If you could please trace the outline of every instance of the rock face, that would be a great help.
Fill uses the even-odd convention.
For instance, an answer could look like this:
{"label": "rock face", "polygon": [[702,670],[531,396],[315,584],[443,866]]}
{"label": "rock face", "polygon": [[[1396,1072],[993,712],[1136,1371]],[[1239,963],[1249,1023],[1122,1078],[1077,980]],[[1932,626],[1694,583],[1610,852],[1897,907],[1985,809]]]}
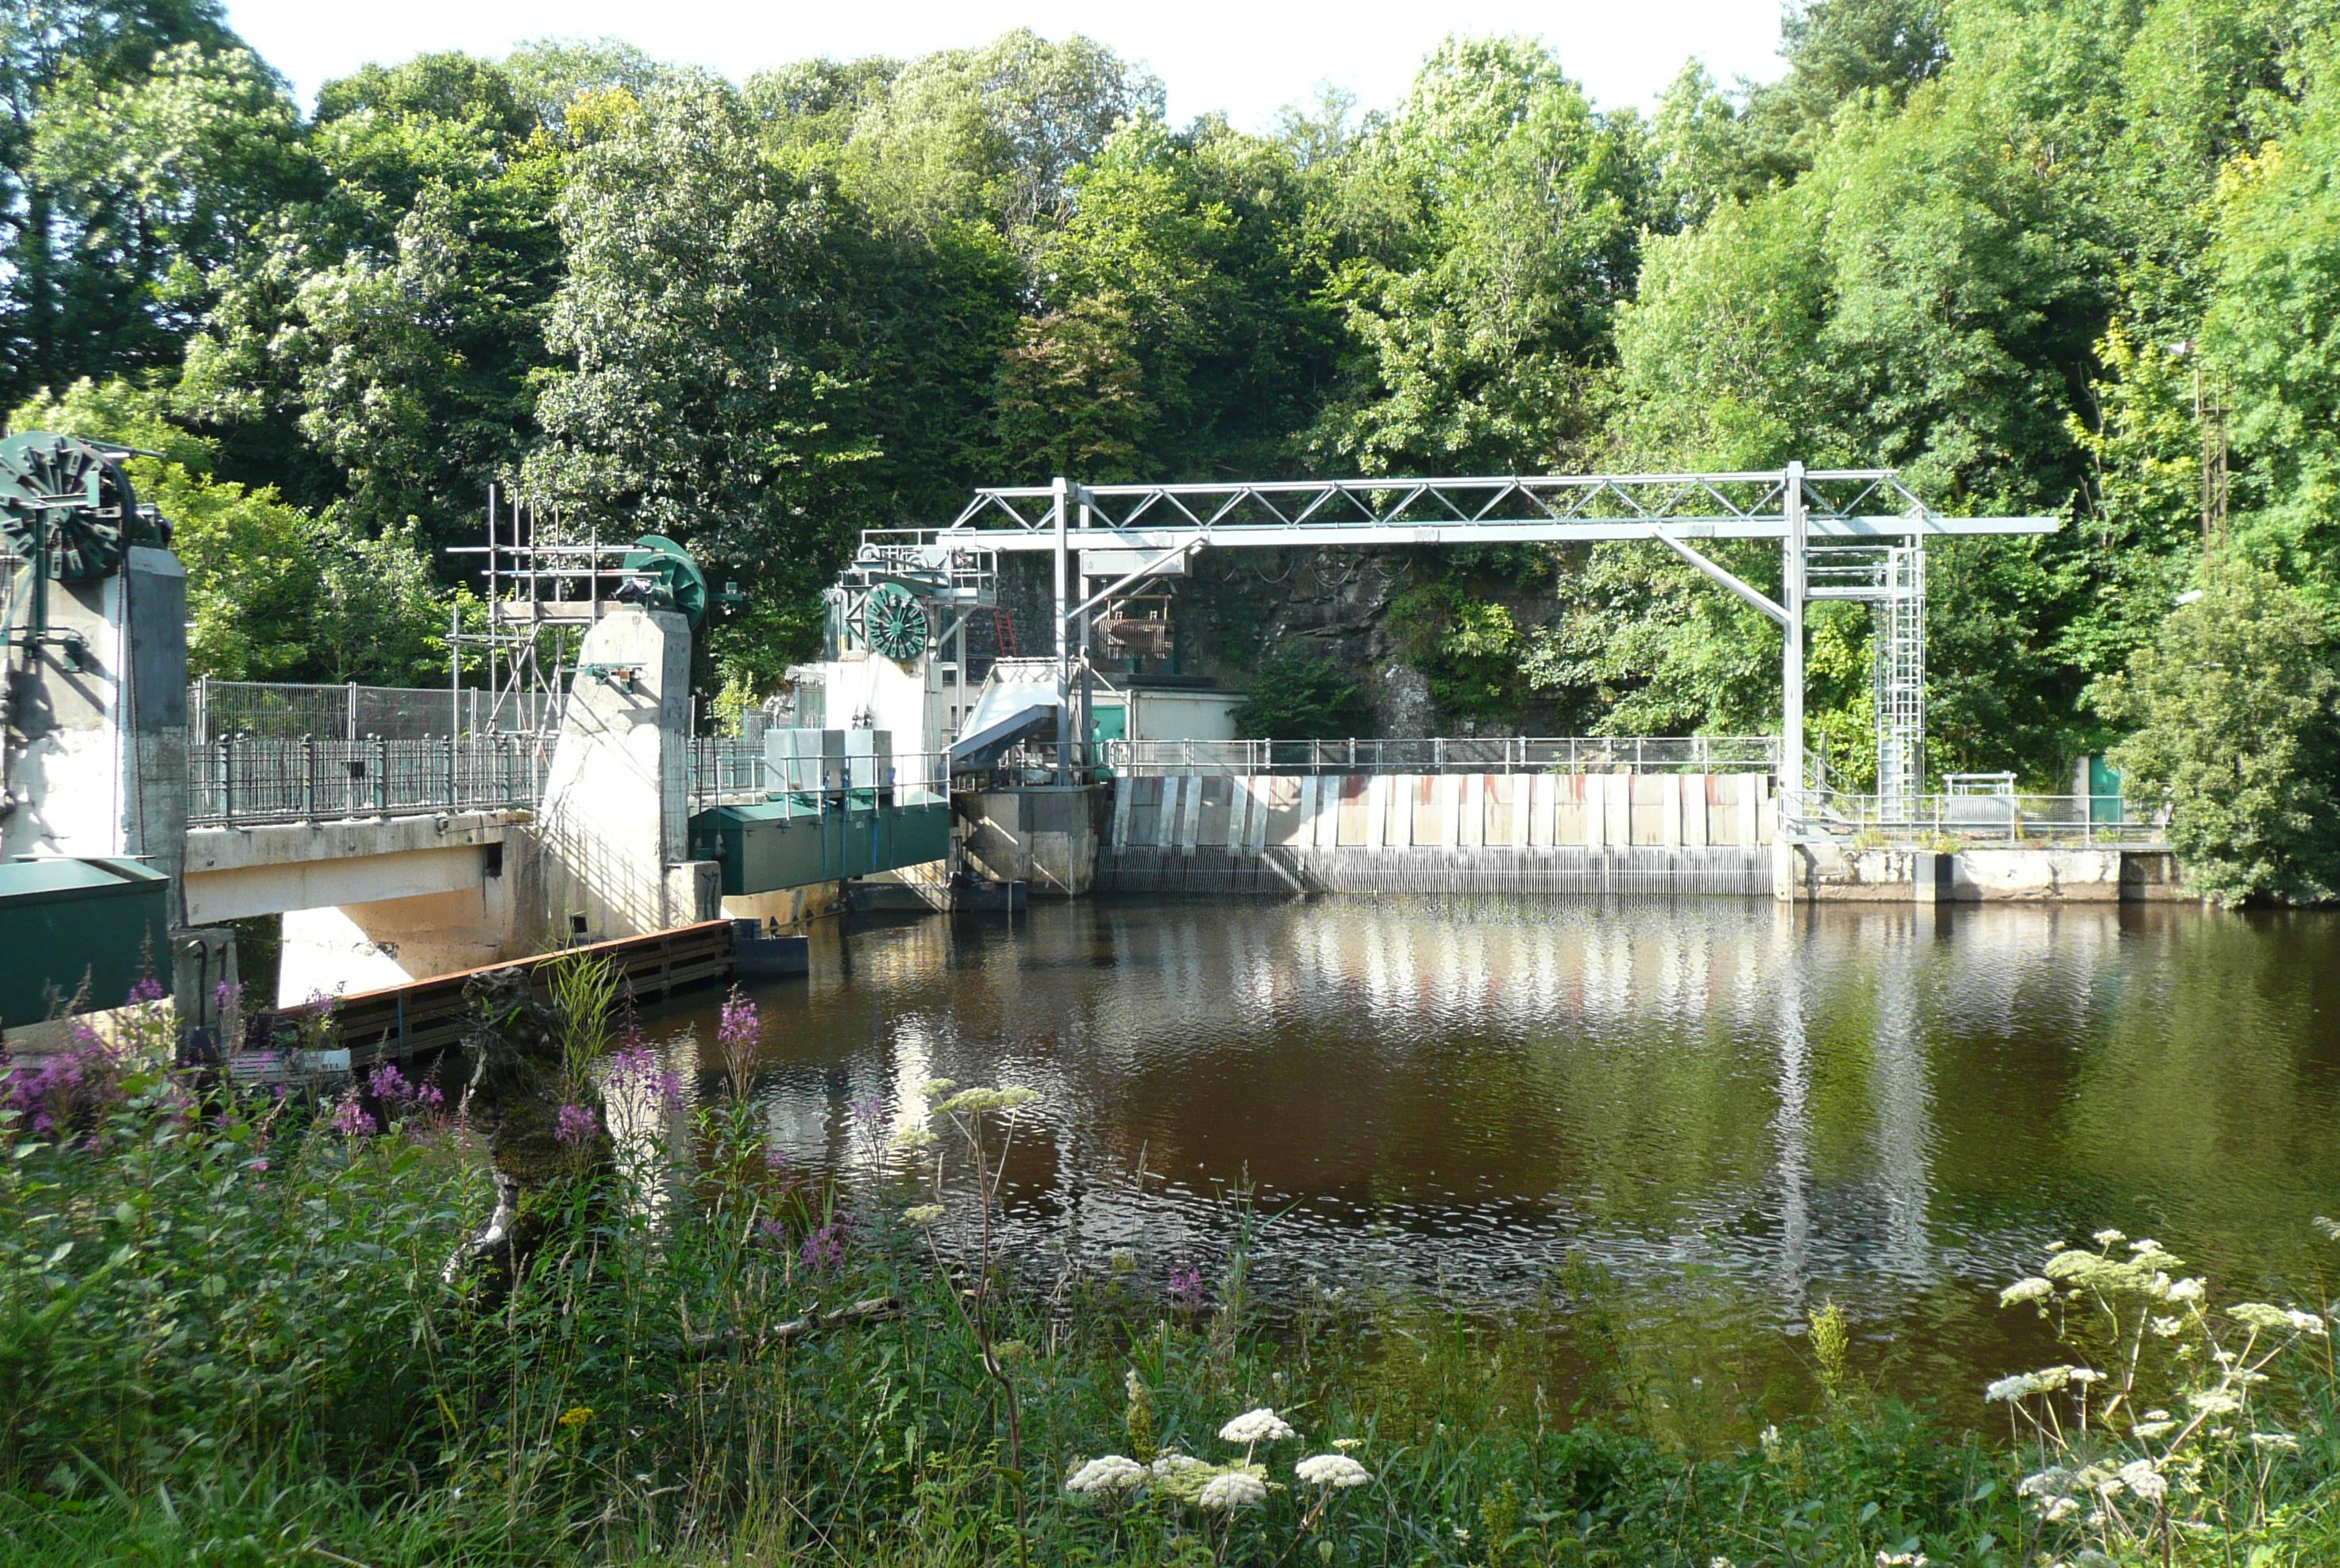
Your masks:
{"label": "rock face", "polygon": [[501,1299],[525,1268],[544,1236],[547,1203],[590,1187],[610,1171],[614,1153],[600,1094],[585,1073],[568,1071],[560,1014],[534,995],[527,971],[514,966],[477,976],[465,987],[475,1015],[462,1039],[474,1068],[464,1098],[464,1114],[488,1146],[496,1194],[495,1210],[481,1233],[463,1245],[445,1267],[451,1285],[476,1273],[489,1299]]}

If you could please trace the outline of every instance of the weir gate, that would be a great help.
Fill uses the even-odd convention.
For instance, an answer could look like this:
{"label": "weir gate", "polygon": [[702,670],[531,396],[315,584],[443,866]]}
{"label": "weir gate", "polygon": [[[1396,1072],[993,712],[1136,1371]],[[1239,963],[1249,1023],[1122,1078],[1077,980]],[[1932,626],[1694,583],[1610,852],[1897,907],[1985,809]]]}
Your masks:
{"label": "weir gate", "polygon": [[1279,895],[1321,892],[1708,893],[1770,897],[1773,874],[1769,848],[1779,825],[1770,783],[1778,743],[1763,739],[1469,739],[1353,743],[1117,743],[1106,749],[1115,780],[1095,878],[1101,891]]}

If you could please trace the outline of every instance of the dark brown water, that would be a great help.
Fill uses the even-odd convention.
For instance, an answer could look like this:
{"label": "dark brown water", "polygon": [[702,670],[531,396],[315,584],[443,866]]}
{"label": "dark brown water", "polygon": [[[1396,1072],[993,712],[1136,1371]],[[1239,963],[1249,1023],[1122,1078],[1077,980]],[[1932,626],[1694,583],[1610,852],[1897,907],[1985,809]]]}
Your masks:
{"label": "dark brown water", "polygon": [[1254,1286],[1270,1300],[1318,1291],[1432,1293],[1477,1309],[1541,1300],[1572,1265],[1596,1267],[1634,1322],[1694,1344],[1708,1361],[1763,1363],[1823,1297],[1849,1308],[1890,1383],[1964,1385],[2034,1362],[2033,1329],[1995,1305],[1998,1287],[2101,1226],[2154,1237],[2223,1284],[2322,1299],[2340,1260],[2309,1220],[2340,1213],[2340,918],[2216,916],[2184,908],[1792,910],[1758,902],[1406,898],[1282,904],[1093,903],[1037,907],[1023,920],[828,923],[815,938],[812,978],[759,989],[768,1043],[757,1091],[775,1136],[798,1163],[870,1181],[872,1108],[887,1126],[923,1115],[925,1080],[1028,1085],[1046,1097],[1011,1170],[1011,1241],[1031,1267],[1134,1254],[1133,1288],[1163,1290],[1174,1268],[1219,1278],[1249,1204]]}

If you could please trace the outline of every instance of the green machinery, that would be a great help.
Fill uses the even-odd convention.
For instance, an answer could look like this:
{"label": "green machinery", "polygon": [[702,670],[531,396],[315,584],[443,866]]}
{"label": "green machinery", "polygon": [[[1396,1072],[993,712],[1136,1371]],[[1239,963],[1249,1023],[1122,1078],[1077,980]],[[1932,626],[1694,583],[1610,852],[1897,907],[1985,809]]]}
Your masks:
{"label": "green machinery", "polygon": [[[631,583],[640,583],[639,595],[653,609],[670,609],[682,613],[694,631],[703,624],[709,609],[710,597],[705,577],[689,553],[675,541],[659,534],[643,534],[620,562]],[[726,588],[727,600],[736,596],[736,590]]]}
{"label": "green machinery", "polygon": [[948,800],[930,783],[897,781],[889,734],[866,729],[774,729],[764,734],[767,790],[763,799],[715,805],[694,815],[690,826],[693,857],[719,863],[724,895],[740,897],[856,878],[942,859],[949,853]]}
{"label": "green machinery", "polygon": [[0,953],[9,956],[0,966],[0,1026],[14,1027],[44,1020],[84,990],[84,1009],[119,1007],[142,977],[169,969],[169,878],[131,859],[48,858],[0,862]]}
{"label": "green machinery", "polygon": [[101,580],[119,570],[130,547],[149,539],[167,544],[169,529],[150,508],[141,506],[122,464],[132,454],[124,449],[47,432],[29,432],[0,440],[0,548],[16,560],[0,593],[0,624],[4,624],[11,671],[42,645],[58,645],[66,669],[79,670],[85,660],[78,636],[51,630],[49,612],[50,583],[79,584]]}
{"label": "green machinery", "polygon": [[882,802],[865,808],[848,806],[811,811],[780,801],[719,806],[698,813],[691,821],[692,854],[720,863],[722,894],[738,897],[846,879],[945,858],[949,849],[949,806],[940,799],[910,805]]}

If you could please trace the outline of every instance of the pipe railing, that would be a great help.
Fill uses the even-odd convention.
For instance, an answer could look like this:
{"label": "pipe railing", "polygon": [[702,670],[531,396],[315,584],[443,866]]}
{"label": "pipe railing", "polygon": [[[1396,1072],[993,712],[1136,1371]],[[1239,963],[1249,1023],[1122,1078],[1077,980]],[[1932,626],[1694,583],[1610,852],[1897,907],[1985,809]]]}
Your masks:
{"label": "pipe railing", "polygon": [[[693,813],[720,805],[758,804],[777,798],[820,810],[852,804],[878,792],[902,805],[942,802],[949,798],[949,760],[947,753],[896,753],[844,757],[837,765],[836,776],[828,780],[790,777],[789,764],[774,765],[760,738],[699,736],[691,740],[688,770],[689,808]],[[795,768],[818,767],[801,759]]]}
{"label": "pipe railing", "polygon": [[1124,777],[1369,774],[1651,772],[1768,772],[1775,769],[1780,750],[1777,737],[1712,737],[1443,738],[1416,739],[1247,740],[1114,740],[1104,743],[1104,762],[1108,769]]}
{"label": "pipe railing", "polygon": [[1941,845],[1961,848],[2166,848],[2166,824],[2151,820],[2131,820],[2118,797],[2001,792],[1909,795],[1893,800],[1830,789],[1782,791],[1779,811],[1783,836],[1795,840],[1826,839],[1877,848],[1926,848]]}

